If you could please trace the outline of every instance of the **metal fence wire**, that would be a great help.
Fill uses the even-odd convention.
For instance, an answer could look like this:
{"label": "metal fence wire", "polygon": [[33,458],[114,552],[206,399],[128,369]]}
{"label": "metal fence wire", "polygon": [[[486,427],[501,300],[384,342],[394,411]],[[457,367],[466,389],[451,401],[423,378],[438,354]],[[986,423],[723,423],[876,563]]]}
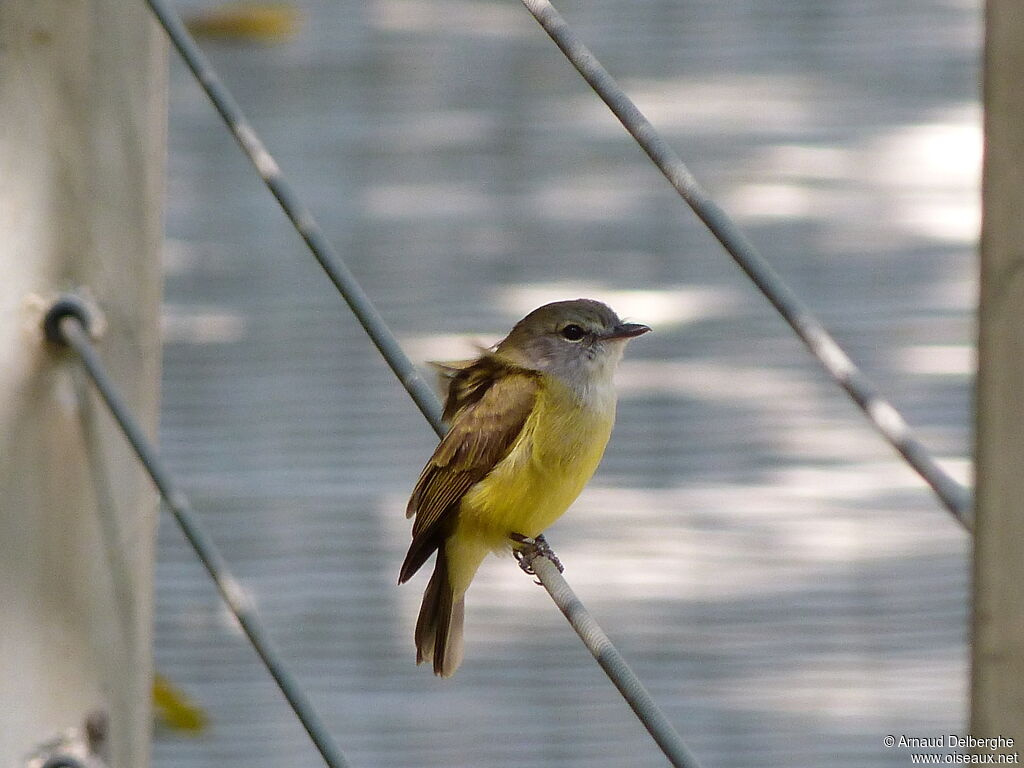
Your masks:
{"label": "metal fence wire", "polygon": [[[957,521],[969,530],[972,524],[970,491],[951,477],[929,454],[894,407],[882,397],[811,312],[786,285],[734,223],[699,184],[681,160],[547,0],[521,0],[527,9],[703,222],[830,375],[864,412],[872,426],[928,484]],[[191,37],[177,13],[163,0],[146,0],[158,20],[253,165],[400,382],[439,436],[445,433],[436,396],[401,347],[364,290],[293,189],[243,113]],[[74,301],[58,302],[48,317],[50,338],[73,348],[229,607],[329,766],[339,768],[347,763],[308,700],[275,651],[248,599],[217,549],[193,518],[189,502],[179,491],[118,394],[88,336],[87,317]],[[534,565],[541,582],[672,764],[685,768],[699,765],[663,713],[551,562],[541,558]]]}

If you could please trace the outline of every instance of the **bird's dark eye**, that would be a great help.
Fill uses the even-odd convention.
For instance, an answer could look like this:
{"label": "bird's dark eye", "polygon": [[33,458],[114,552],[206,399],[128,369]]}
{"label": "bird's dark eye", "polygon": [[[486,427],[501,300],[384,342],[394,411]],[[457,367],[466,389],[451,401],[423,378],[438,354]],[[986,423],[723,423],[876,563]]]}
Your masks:
{"label": "bird's dark eye", "polygon": [[561,333],[562,337],[570,341],[580,341],[585,335],[585,331],[578,324],[570,324],[561,329]]}

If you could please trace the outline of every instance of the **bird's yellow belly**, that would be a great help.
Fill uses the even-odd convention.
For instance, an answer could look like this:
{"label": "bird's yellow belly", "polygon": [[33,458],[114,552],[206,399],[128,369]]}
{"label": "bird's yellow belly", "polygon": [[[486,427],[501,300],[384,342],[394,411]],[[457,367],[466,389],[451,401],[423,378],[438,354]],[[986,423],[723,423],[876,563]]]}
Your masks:
{"label": "bird's yellow belly", "polygon": [[534,538],[557,520],[575,500],[596,469],[603,455],[614,421],[614,401],[605,409],[583,408],[556,393],[547,392],[541,396],[511,452],[489,474],[466,493],[461,503],[457,525],[458,533],[492,550],[507,549],[512,532]]}

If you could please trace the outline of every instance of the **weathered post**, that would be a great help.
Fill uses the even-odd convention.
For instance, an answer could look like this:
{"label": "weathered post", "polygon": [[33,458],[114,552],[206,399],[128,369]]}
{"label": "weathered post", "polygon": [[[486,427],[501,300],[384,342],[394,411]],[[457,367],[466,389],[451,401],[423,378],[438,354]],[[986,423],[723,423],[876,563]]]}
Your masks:
{"label": "weathered post", "polygon": [[104,712],[109,727],[105,746],[111,766],[144,768],[149,757],[153,545],[157,505],[154,492],[87,387],[81,386],[76,362],[44,340],[39,325],[46,302],[65,290],[86,292],[103,314],[100,352],[142,421],[155,433],[158,403],[161,206],[165,146],[166,48],[145,4],[118,0],[2,0],[0,8],[0,668],[0,767],[18,766],[37,745],[70,727],[81,727],[89,713]]}
{"label": "weathered post", "polygon": [[976,503],[974,574],[973,658],[971,732],[974,737],[1013,737],[1015,745],[1000,752],[1024,752],[1024,497],[1024,87],[1024,5],[1018,0],[987,0],[984,76],[985,148],[979,327],[979,371],[977,392]]}

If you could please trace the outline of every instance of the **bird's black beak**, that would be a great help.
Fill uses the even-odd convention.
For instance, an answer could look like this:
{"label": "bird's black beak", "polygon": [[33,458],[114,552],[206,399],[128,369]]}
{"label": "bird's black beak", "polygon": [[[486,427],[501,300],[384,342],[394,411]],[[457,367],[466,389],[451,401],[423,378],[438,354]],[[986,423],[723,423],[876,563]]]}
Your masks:
{"label": "bird's black beak", "polygon": [[643,324],[631,323],[623,323],[616,326],[606,333],[602,334],[602,339],[606,340],[627,339],[635,337],[651,331],[651,328]]}

